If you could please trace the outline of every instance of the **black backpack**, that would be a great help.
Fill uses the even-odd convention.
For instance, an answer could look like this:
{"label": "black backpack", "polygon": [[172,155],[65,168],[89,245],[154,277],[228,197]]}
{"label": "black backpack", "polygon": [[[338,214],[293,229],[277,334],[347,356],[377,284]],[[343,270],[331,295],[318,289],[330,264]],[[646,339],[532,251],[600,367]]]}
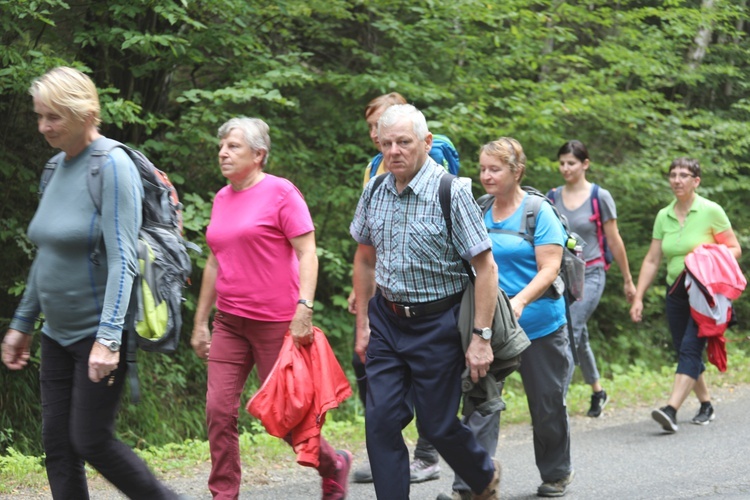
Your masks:
{"label": "black backpack", "polygon": [[[112,139],[103,137],[94,141],[87,182],[89,193],[98,213],[102,211],[102,179],[101,170],[113,148],[120,148],[128,154],[138,170],[144,189],[142,204],[142,223],[139,233],[138,255],[141,272],[134,280],[126,327],[130,333],[126,356],[128,364],[131,389],[131,401],[137,403],[140,398],[137,376],[136,347],[146,351],[173,354],[178,347],[182,325],[181,306],[183,302],[183,288],[189,281],[192,268],[187,248],[200,252],[200,247],[185,240],[182,235],[182,208],[176,190],[165,173],[158,169],[140,152]],[[39,191],[40,197],[65,154],[61,152],[49,160],[45,166],[40,183]],[[100,237],[90,258],[96,265],[100,252]]]}

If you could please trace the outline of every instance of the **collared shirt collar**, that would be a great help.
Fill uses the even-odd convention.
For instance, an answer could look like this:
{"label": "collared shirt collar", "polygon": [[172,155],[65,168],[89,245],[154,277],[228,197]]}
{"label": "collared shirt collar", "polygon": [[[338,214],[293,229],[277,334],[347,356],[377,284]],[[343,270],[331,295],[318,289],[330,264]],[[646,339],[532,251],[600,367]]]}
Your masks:
{"label": "collared shirt collar", "polygon": [[[409,190],[418,196],[426,190],[430,186],[431,178],[431,169],[439,167],[431,157],[427,156],[425,161],[416,174],[402,192],[402,194],[406,193]],[[395,182],[395,176],[391,176],[388,183],[394,192],[396,191]]]}
{"label": "collared shirt collar", "polygon": [[[689,213],[698,211],[700,205],[702,205],[704,198],[696,193],[695,197],[688,212]],[[677,217],[675,213],[675,208],[677,201],[676,197],[668,206],[667,214],[671,219],[677,220]]]}

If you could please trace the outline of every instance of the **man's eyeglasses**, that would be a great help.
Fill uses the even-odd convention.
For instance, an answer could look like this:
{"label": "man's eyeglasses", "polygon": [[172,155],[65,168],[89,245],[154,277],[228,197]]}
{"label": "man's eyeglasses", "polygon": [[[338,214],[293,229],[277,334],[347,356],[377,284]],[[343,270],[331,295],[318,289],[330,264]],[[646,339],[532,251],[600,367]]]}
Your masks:
{"label": "man's eyeglasses", "polygon": [[673,173],[669,173],[667,177],[671,181],[679,179],[682,180],[686,180],[689,178],[693,178],[697,177],[696,175],[685,173],[681,173],[671,172]]}

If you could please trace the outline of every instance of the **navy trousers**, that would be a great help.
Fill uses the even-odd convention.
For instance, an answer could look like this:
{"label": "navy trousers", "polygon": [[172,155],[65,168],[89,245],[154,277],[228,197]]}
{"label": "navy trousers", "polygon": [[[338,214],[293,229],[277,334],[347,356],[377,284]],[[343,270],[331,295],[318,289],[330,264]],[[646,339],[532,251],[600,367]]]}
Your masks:
{"label": "navy trousers", "polygon": [[434,446],[454,471],[477,493],[482,492],[493,478],[494,466],[487,451],[479,445],[471,430],[460,421],[457,415],[461,394],[460,377],[465,365],[457,324],[459,304],[444,312],[418,318],[400,318],[387,308],[381,295],[377,294],[369,303],[369,316],[371,335],[366,355],[366,371],[368,383],[366,413],[366,439],[377,498],[395,500],[408,499],[410,486],[409,457],[401,432],[414,416],[408,401],[410,391],[423,434]]}

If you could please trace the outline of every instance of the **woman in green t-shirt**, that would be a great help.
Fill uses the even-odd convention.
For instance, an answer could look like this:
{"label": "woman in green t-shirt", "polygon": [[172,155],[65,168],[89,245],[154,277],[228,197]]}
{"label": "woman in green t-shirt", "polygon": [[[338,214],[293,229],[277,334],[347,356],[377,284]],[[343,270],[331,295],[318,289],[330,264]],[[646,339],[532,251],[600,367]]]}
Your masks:
{"label": "woman in green t-shirt", "polygon": [[686,158],[678,158],[671,163],[669,170],[669,184],[676,198],[668,206],[660,210],[655,220],[651,245],[641,267],[635,296],[629,313],[634,322],[642,321],[643,297],[657,273],[663,256],[666,257],[668,291],[666,299],[667,318],[678,360],[673,388],[666,406],[652,412],[652,417],[668,432],[673,433],[678,430],[676,412],[692,390],[702,405],[692,422],[699,425],[707,425],[715,416],[704,374],[703,354],[707,339],[698,337],[698,328],[690,314],[690,308],[684,282],[685,256],[703,243],[716,243],[726,245],[737,260],[741,257],[741,249],[727,216],[721,206],[698,195],[696,191],[701,181],[701,169],[697,160]]}

